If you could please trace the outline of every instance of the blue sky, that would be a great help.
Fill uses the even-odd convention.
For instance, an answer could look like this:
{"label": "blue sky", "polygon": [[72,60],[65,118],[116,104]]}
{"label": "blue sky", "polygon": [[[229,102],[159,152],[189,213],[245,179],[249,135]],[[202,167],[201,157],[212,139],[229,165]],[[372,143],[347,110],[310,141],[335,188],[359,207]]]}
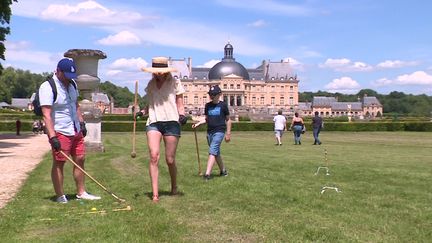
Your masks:
{"label": "blue sky", "polygon": [[312,0],[206,0],[150,1],[144,0],[120,1],[104,0],[78,1],[40,0],[36,1],[20,0],[12,5],[11,32],[6,41],[6,60],[1,64],[38,73],[53,71],[58,61],[66,50],[80,48],[102,50],[108,57],[99,61],[99,76],[102,81],[109,81],[133,91],[135,80],[140,80],[140,94],[151,76],[139,69],[150,64],[152,56],[169,56],[176,59],[192,57],[193,67],[212,66],[223,58],[223,47],[229,41],[234,47],[234,57],[247,68],[255,68],[264,60],[279,61],[283,60],[291,62],[293,72],[298,74],[300,91],[314,91],[323,90],[331,92],[352,93],[367,88],[386,94],[392,91],[401,91],[407,93],[432,95],[432,31],[430,25],[432,21],[432,1],[372,0],[336,0],[332,1]]}

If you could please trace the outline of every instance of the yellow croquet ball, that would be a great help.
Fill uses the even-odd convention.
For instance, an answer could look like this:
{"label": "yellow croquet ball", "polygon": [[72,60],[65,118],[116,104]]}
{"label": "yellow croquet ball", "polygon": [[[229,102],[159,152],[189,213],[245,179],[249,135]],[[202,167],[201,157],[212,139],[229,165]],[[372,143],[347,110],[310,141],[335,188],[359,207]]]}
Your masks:
{"label": "yellow croquet ball", "polygon": [[98,209],[94,207],[90,209],[93,211],[96,211]]}

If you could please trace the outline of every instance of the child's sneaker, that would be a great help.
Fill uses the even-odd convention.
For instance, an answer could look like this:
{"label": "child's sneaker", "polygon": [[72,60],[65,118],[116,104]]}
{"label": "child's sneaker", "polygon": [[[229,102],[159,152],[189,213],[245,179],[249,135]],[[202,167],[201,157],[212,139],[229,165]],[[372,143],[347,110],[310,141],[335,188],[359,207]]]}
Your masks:
{"label": "child's sneaker", "polygon": [[77,194],[76,197],[78,199],[93,200],[98,200],[102,198],[100,196],[96,196],[88,193],[86,192],[85,192],[80,195]]}
{"label": "child's sneaker", "polygon": [[55,202],[62,203],[65,204],[63,203],[68,203],[68,201],[65,195],[63,195],[59,197],[55,200],[57,201]]}
{"label": "child's sneaker", "polygon": [[220,176],[228,176],[228,174],[227,170],[224,170],[220,172]]}

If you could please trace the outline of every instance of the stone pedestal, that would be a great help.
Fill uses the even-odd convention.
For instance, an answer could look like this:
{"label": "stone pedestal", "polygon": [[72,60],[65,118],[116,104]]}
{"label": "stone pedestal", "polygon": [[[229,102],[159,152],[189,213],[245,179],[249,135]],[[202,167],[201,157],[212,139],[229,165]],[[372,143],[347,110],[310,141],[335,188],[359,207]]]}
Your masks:
{"label": "stone pedestal", "polygon": [[99,59],[103,59],[107,57],[105,53],[99,50],[83,49],[72,49],[67,51],[64,55],[66,57],[72,58],[75,62],[77,74],[77,78],[76,80],[80,94],[84,99],[79,103],[81,112],[86,123],[87,135],[85,138],[85,143],[87,151],[93,151],[102,152],[104,151],[104,147],[102,143],[101,128],[101,119],[102,113],[91,99],[91,93],[95,92],[100,84],[100,80],[97,75]]}

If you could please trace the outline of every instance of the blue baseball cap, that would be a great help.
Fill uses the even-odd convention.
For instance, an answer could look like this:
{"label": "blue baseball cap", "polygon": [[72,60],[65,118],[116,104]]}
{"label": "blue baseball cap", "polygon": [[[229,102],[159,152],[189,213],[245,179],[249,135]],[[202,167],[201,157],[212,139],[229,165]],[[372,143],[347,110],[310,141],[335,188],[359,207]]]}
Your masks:
{"label": "blue baseball cap", "polygon": [[76,79],[77,77],[76,71],[76,67],[73,60],[68,58],[62,58],[58,63],[57,68],[64,73],[65,77],[69,79]]}
{"label": "blue baseball cap", "polygon": [[219,86],[217,85],[213,85],[215,86],[212,86],[208,92],[208,93],[210,96],[214,96],[221,93],[222,92]]}

